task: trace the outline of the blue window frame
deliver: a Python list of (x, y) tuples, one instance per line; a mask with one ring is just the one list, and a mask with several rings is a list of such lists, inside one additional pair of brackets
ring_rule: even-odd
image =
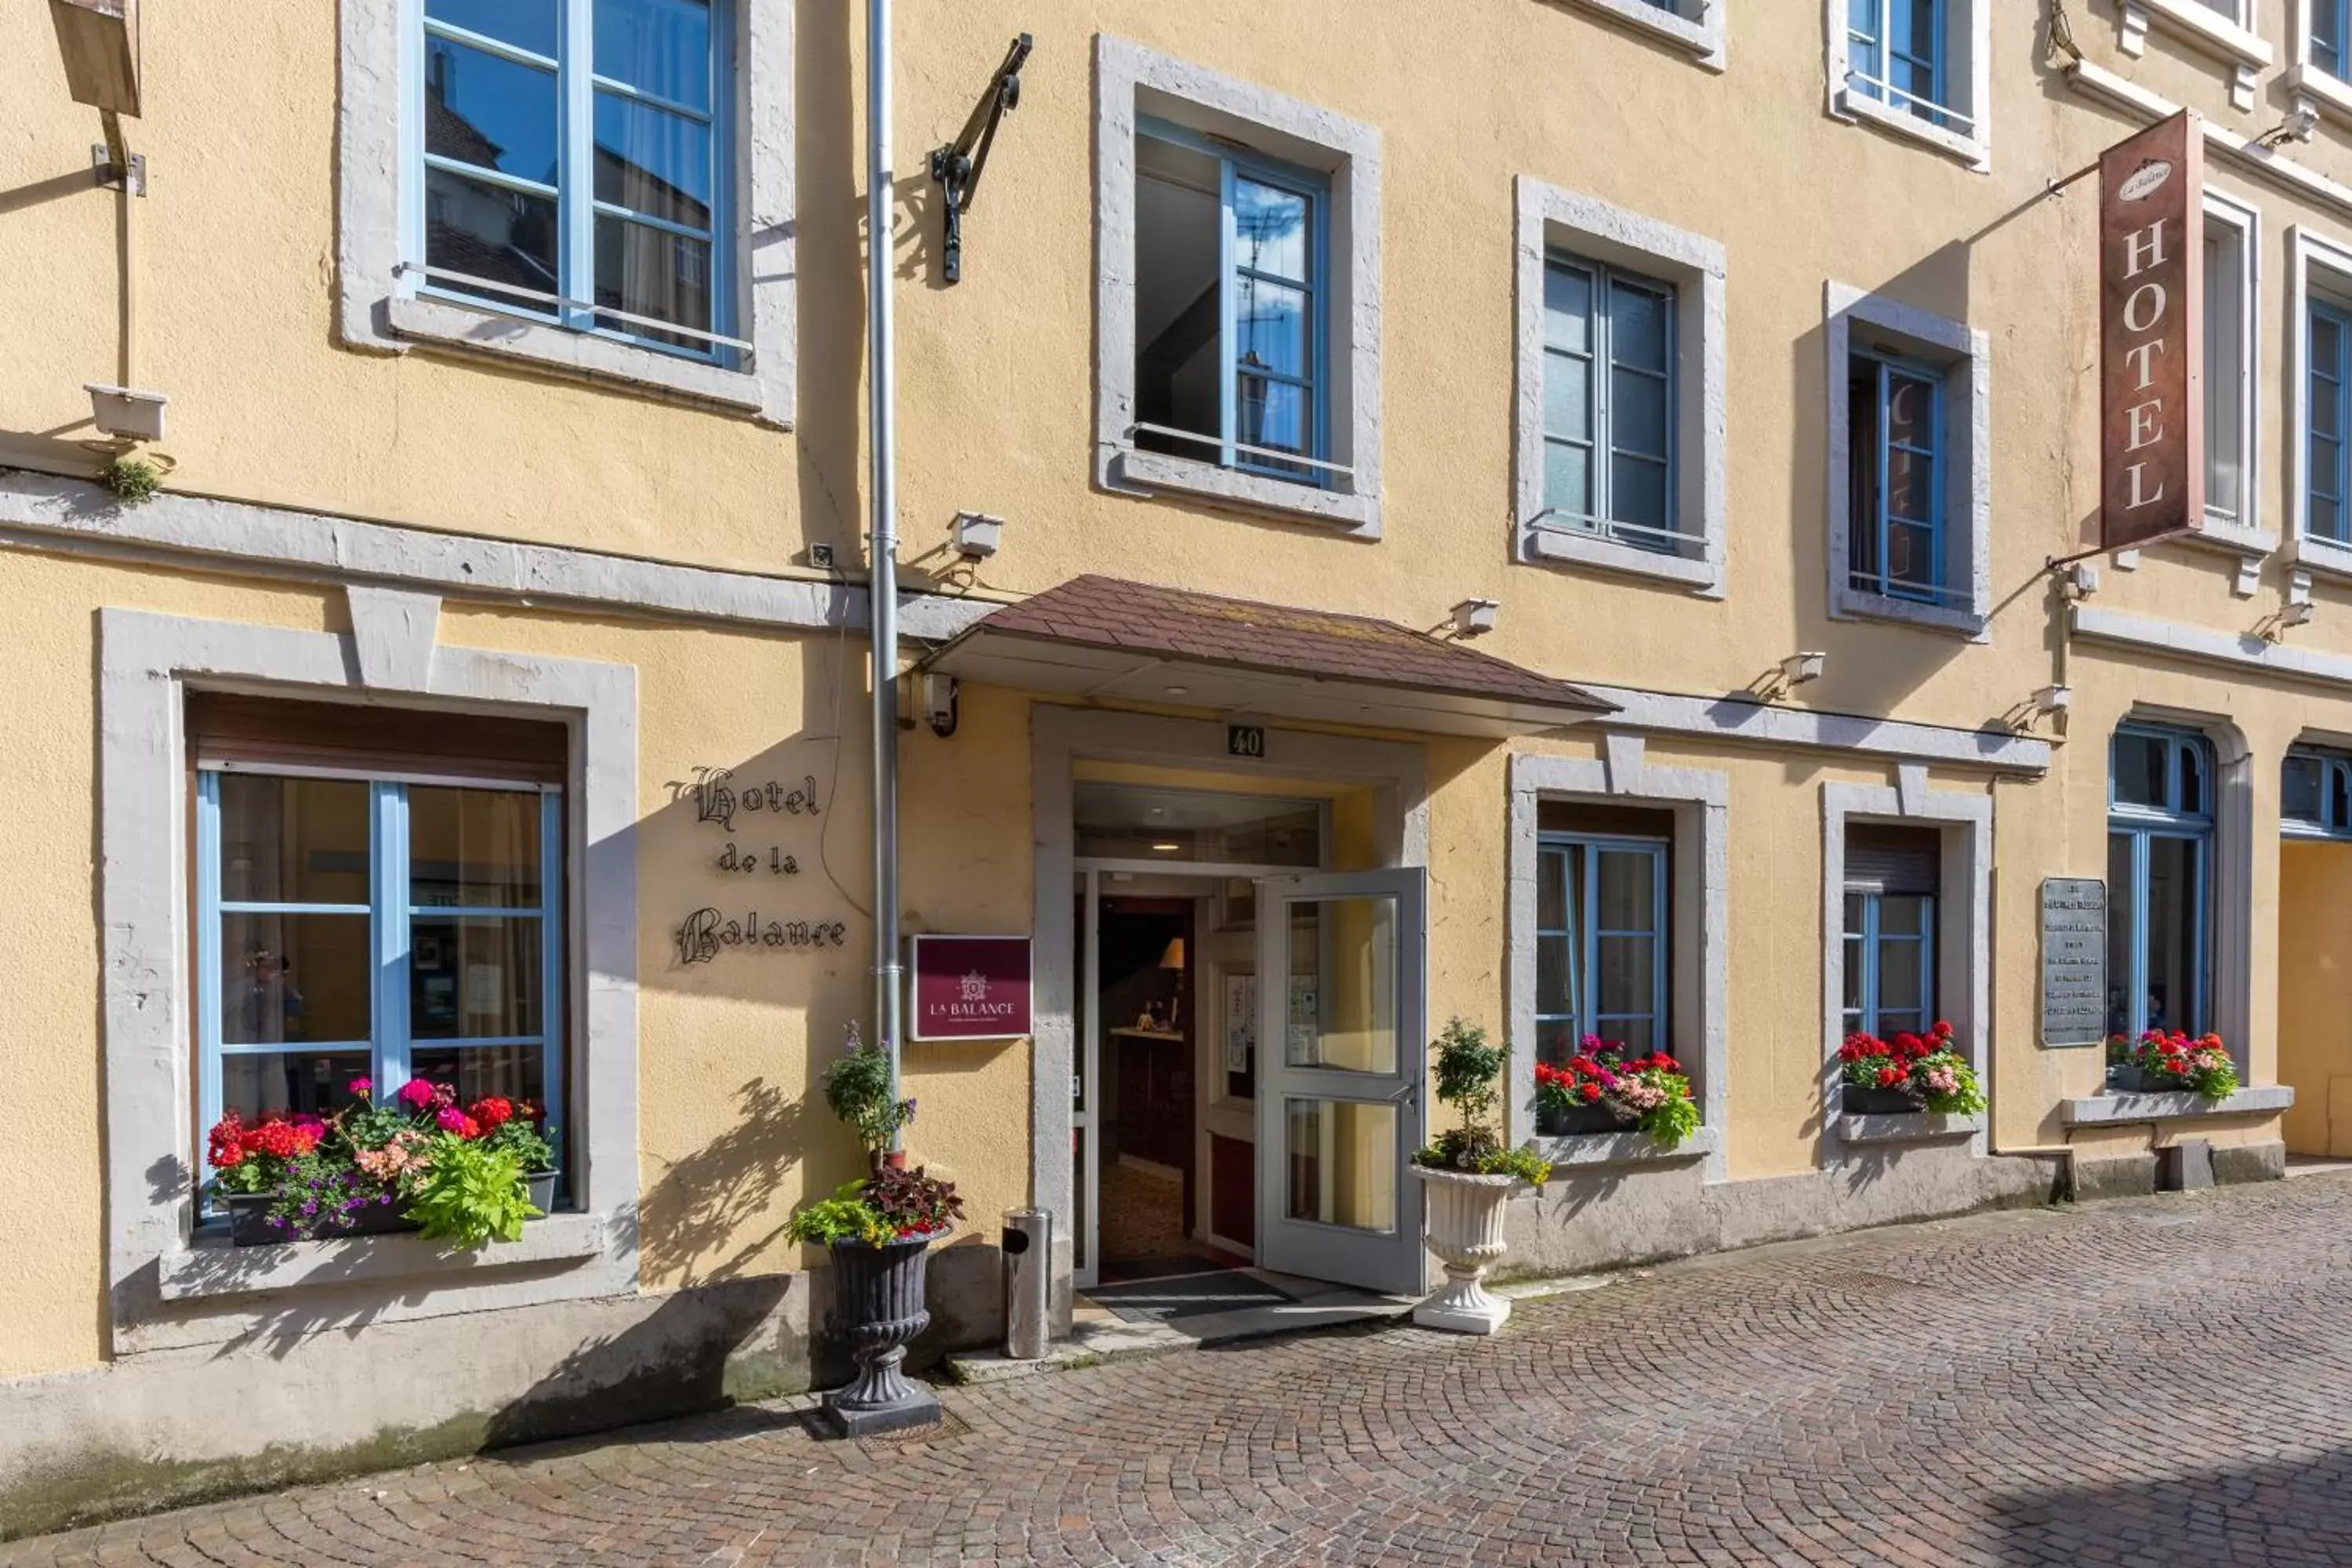
[(2313, 65), (2340, 79), (2347, 78), (2346, 40), (2352, 33), (2352, 0), (2305, 0), (2311, 6), (2311, 57)]
[(563, 958), (562, 796), (554, 790), (528, 784), (463, 784), (237, 766), (203, 766), (197, 775), (197, 1003), (202, 1125), (235, 1108), (250, 1121), (273, 1110), (328, 1112), (347, 1101), (349, 1080), (367, 1076), (387, 1095), (413, 1076), (456, 1084), (462, 1102), (494, 1094), (546, 1105), (551, 1125), (562, 1125)]
[(2308, 447), (2305, 528), (2312, 536), (2352, 543), (2352, 510), (2347, 510), (2347, 387), (2352, 387), (2352, 314), (2315, 298), (2308, 305), (2308, 363), (2305, 415)]
[(1844, 896), (1844, 1032), (1863, 1031), (1885, 1039), (1903, 1031), (1924, 1035), (1935, 1019), (1936, 899), (1931, 895), (1850, 888)]
[(1651, 550), (1671, 552), (1692, 543), (1675, 530), (1675, 288), (1668, 283), (1570, 256), (1554, 256), (1546, 260), (1543, 363), (1545, 507), (1567, 526)]
[(1587, 1034), (1622, 1045), (1633, 1055), (1671, 1048), (1668, 1006), (1668, 845), (1663, 841), (1614, 836), (1545, 835), (1538, 842), (1538, 1059), (1555, 1065), (1566, 1061)]
[(1946, 583), (1945, 385), (1942, 371), (1917, 362), (1858, 352), (1852, 356), (1849, 375), (1851, 466), (1849, 574), (1854, 590), (1933, 603), (1950, 597)]
[(419, 195), (412, 204), (409, 256), (422, 260), (424, 289), (696, 358), (732, 364), (730, 213), (732, 176), (732, 5), (722, 0), (410, 0), (419, 63), (414, 84), (412, 166), (419, 172)]
[(1951, 110), (1946, 91), (1947, 34), (1947, 0), (1849, 0), (1848, 54), (1851, 86), (1857, 91), (1948, 129), (1961, 118)]
[(2283, 761), (2281, 800), (2282, 833), (2287, 837), (2352, 839), (2352, 756), (2338, 752), (2300, 750), (2290, 752)]
[(2194, 732), (2139, 725), (2120, 726), (2111, 744), (2108, 853), (2108, 939), (2109, 1032), (2133, 1037), (2150, 1028), (2200, 1034), (2210, 1027), (2210, 897), (2214, 771), (2210, 746)]
[(1138, 445), (1292, 482), (1318, 486), (1328, 483), (1328, 182), (1324, 176), (1254, 154), (1171, 122), (1146, 116), (1139, 125), (1138, 157)]

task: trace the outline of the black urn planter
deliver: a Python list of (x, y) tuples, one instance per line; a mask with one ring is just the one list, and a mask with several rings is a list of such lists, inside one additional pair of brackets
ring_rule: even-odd
[(1847, 1114), (1872, 1115), (1917, 1114), (1924, 1112), (1925, 1105), (1921, 1099), (1904, 1089), (1849, 1085), (1843, 1086), (1843, 1110)]
[(930, 1323), (926, 1303), (928, 1248), (941, 1231), (874, 1245), (848, 1238), (831, 1243), (835, 1293), (831, 1323), (849, 1342), (857, 1371), (849, 1385), (824, 1395), (825, 1410), (843, 1435), (854, 1436), (937, 1422), (939, 1401), (926, 1387), (907, 1378), (902, 1370), (907, 1345)]
[(1604, 1102), (1569, 1107), (1538, 1107), (1536, 1130), (1540, 1136), (1556, 1136), (1618, 1132), (1634, 1124)]

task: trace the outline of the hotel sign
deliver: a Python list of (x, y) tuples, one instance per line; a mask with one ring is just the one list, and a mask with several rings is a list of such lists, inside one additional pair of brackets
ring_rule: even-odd
[(2051, 878), (2041, 883), (2042, 995), (2040, 1041), (2044, 1047), (2098, 1045), (2105, 1040), (2107, 1011), (2106, 959), (2106, 888), (2099, 879)]
[(1022, 1037), (1032, 1033), (1032, 983), (1031, 938), (1025, 935), (953, 935), (927, 933), (910, 937), (909, 1035), (914, 1040), (973, 1040)]
[(2107, 150), (2100, 159), (2101, 468), (2100, 548), (2129, 549), (2202, 527), (2204, 468), (2202, 404), (2203, 299), (2202, 132), (2196, 116), (2185, 110)]

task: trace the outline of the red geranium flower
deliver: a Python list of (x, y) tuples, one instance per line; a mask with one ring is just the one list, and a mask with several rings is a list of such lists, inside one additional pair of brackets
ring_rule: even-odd
[(512, 1119), (515, 1114), (515, 1109), (511, 1101), (503, 1097), (490, 1096), (477, 1101), (468, 1113), (486, 1131), (494, 1130)]

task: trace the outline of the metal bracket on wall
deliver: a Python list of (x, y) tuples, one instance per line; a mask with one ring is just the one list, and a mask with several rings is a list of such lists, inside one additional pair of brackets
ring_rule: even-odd
[(126, 154), (119, 163), (106, 144), (92, 145), (91, 153), (96, 184), (102, 188), (124, 190), (130, 195), (143, 197), (146, 194), (146, 165), (143, 154)]
[(929, 162), (930, 178), (943, 186), (944, 244), (942, 263), (944, 281), (951, 285), (961, 281), (961, 217), (971, 207), (1003, 113), (1018, 106), (1021, 69), (1034, 47), (1031, 34), (1017, 35), (956, 141), (931, 152)]

